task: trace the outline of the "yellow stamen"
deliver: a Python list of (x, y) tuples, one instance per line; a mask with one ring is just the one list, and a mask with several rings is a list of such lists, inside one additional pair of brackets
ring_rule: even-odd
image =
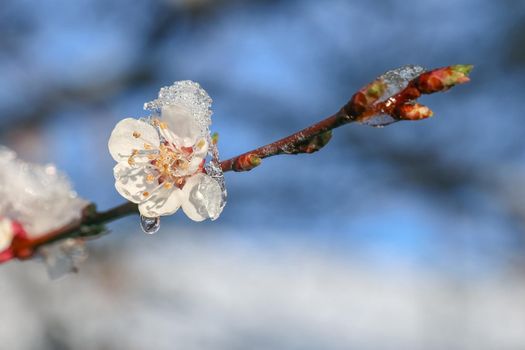
[(148, 174), (146, 177), (146, 182), (151, 183), (153, 183), (155, 179), (155, 176), (151, 175), (153, 174)]
[(141, 133), (136, 131), (133, 132), (133, 137), (138, 138), (141, 136)]

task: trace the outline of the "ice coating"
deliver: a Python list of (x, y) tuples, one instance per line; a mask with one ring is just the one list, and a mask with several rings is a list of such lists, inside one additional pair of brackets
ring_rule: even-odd
[(205, 166), (206, 173), (212, 177), (219, 184), (221, 191), (221, 202), (218, 213), (216, 217), (209, 217), (214, 221), (222, 211), (226, 204), (227, 200), (227, 192), (223, 173), (220, 162), (213, 160)]
[(386, 85), (386, 89), (379, 101), (383, 101), (392, 96), (398, 93), (404, 89), (408, 84), (412, 80), (421, 74), (426, 70), (422, 67), (417, 65), (407, 65), (391, 70), (390, 70), (378, 77), (378, 79), (382, 80)]
[[(407, 65), (388, 71), (377, 78), (385, 83), (386, 87), (385, 91), (376, 103), (384, 102), (385, 101), (392, 96), (397, 94), (407, 87), (408, 83), (426, 70), (422, 67), (417, 65)], [(374, 127), (383, 127), (397, 121), (395, 118), (387, 114), (379, 114), (367, 119), (362, 122), (362, 124)]]
[(88, 255), (83, 240), (70, 238), (63, 241), (44, 246), (38, 250), (43, 259), (46, 266), (49, 278), (55, 280), (73, 272), (77, 272), (79, 264), (86, 260)]
[(220, 162), (220, 158), (218, 148), (216, 142), (211, 141), (209, 149), (209, 152), (211, 156), (211, 159), (209, 163), (205, 165), (205, 170), (207, 174), (217, 181), (221, 189), (221, 199), (219, 211), (216, 217), (210, 219), (215, 220), (222, 211), (226, 204), (227, 198), (227, 193), (224, 175)]
[(170, 86), (162, 87), (159, 92), (157, 99), (144, 104), (144, 109), (152, 112), (155, 114), (159, 114), (163, 106), (177, 106), (186, 109), (192, 114), (201, 130), (202, 135), (209, 135), (209, 128), (211, 124), (211, 118), (212, 112), (211, 108), (212, 100), (205, 90), (201, 88), (199, 84), (192, 81), (187, 80), (175, 82)]
[(29, 237), (35, 237), (68, 224), (81, 217), (83, 209), (87, 206), (88, 202), (78, 197), (72, 188), (68, 178), (53, 165), (41, 165), (28, 163), (18, 159), (15, 153), (7, 148), (0, 146), (0, 215), (21, 222)]
[(398, 120), (389, 115), (385, 114), (378, 114), (380, 115), (375, 115), (370, 118), (369, 118), (362, 122), (363, 125), (366, 125), (374, 127), (380, 128), (398, 121)]
[(200, 216), (214, 220), (218, 218), (223, 208), (222, 201), (222, 189), (215, 179), (209, 176), (203, 177), (203, 181), (193, 188), (189, 196), (189, 200), (194, 206)]

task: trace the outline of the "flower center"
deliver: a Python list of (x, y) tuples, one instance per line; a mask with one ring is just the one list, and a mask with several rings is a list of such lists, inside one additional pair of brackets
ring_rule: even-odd
[(158, 174), (156, 178), (152, 175), (148, 180), (153, 181), (158, 180), (159, 184), (163, 183), (165, 187), (170, 188), (174, 185), (178, 187), (182, 187), (185, 181), (185, 177), (190, 176), (197, 172), (199, 168), (190, 169), (190, 165), (193, 158), (193, 148), (189, 147), (184, 147), (178, 148), (166, 142), (160, 145), (158, 153), (151, 154), (148, 158), (150, 159), (150, 164), (154, 167)]
[[(131, 134), (135, 138), (144, 141), (143, 150), (134, 149), (128, 159), (128, 165), (146, 169), (146, 182), (150, 184), (156, 183), (168, 189), (174, 187), (182, 188), (186, 182), (186, 178), (191, 176), (198, 172), (202, 172), (205, 161), (204, 157), (200, 156), (206, 148), (207, 143), (205, 139), (201, 139), (192, 147), (177, 146), (171, 139), (167, 133), (167, 128), (165, 124), (155, 119), (154, 124), (164, 138), (158, 148), (154, 147), (144, 139), (140, 133), (135, 131)], [(147, 197), (152, 193), (144, 191), (143, 195)]]

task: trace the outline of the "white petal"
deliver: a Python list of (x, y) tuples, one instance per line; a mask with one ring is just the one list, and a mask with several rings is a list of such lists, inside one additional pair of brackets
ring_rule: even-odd
[(222, 191), (220, 185), (214, 179), (207, 175), (202, 173), (199, 173), (189, 178), (184, 186), (182, 190), (182, 206), (183, 210), (188, 217), (195, 221), (201, 221), (210, 218), (214, 220), (219, 216), (222, 210)]
[(118, 162), (125, 160), (130, 156), (133, 149), (141, 150), (145, 148), (144, 145), (148, 144), (156, 148), (158, 148), (160, 141), (157, 130), (151, 125), (145, 122), (131, 118), (126, 118), (119, 122), (115, 127), (111, 134), (108, 144), (109, 151), (114, 160)]
[(203, 159), (204, 158), (194, 157), (189, 163), (188, 167), (184, 172), (189, 175), (195, 174), (199, 169), (202, 163)]
[(164, 138), (170, 143), (175, 145), (178, 148), (184, 145), (181, 139), (174, 133), (169, 129), (167, 128), (160, 128), (159, 131)]
[(193, 146), (195, 140), (203, 135), (200, 127), (191, 110), (181, 105), (170, 105), (168, 106), (163, 106), (161, 112), (161, 119), (167, 123), (169, 129), (180, 139), (184, 140), (184, 146)]
[(0, 252), (4, 251), (5, 250), (10, 246), (14, 236), (14, 232), (11, 220), (4, 218), (0, 220)]
[(146, 180), (148, 174), (143, 167), (132, 167), (126, 162), (120, 162), (114, 167), (115, 187), (122, 196), (132, 202), (137, 203), (143, 202), (150, 197), (158, 186), (158, 182), (148, 183)]
[(155, 217), (174, 214), (180, 207), (181, 203), (181, 190), (175, 187), (170, 189), (162, 189), (156, 192), (146, 201), (140, 204), (139, 205), (139, 210), (142, 215), (148, 217)]

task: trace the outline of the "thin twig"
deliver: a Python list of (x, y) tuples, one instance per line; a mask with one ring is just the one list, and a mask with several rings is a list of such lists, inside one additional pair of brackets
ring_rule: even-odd
[[(338, 112), (306, 128), (274, 142), (221, 162), (223, 172), (234, 171), (248, 171), (261, 164), (262, 159), (281, 154), (313, 153), (319, 150), (327, 144), (332, 136), (331, 131), (336, 128), (354, 121), (364, 122), (380, 114), (390, 115), (394, 121), (405, 120), (417, 120), (429, 117), (433, 113), (426, 107), (418, 104), (414, 101), (423, 94), (430, 94), (435, 92), (444, 91), (455, 85), (469, 81), (467, 75), (473, 66), (458, 65), (446, 67), (423, 73), (408, 83), (405, 89), (385, 100), (379, 100), (386, 88), (385, 83), (379, 79), (372, 82), (354, 94), (348, 103), (343, 106)], [(15, 237), (11, 245), (14, 256), (20, 259), (29, 259), (40, 246), (71, 237), (96, 237), (103, 229), (104, 224), (129, 215), (138, 214), (138, 204), (127, 202), (106, 211), (96, 212), (94, 204), (86, 207), (80, 219), (67, 225), (35, 238), (29, 238)]]

